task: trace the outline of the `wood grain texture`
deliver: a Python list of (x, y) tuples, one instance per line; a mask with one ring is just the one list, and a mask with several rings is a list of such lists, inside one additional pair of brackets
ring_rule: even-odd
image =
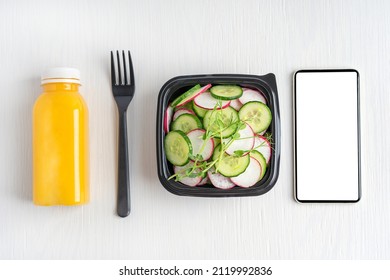
[[(244, 1), (208, 1), (204, 0), (132, 1), (0, 1), (0, 77), (1, 81), (0, 126), (0, 259), (386, 259), (390, 258), (390, 141), (389, 122), (390, 32), (389, 1), (350, 0)], [(282, 156), (279, 180), (273, 190), (263, 196), (250, 198), (208, 199), (173, 196), (160, 185), (156, 174), (155, 137), (155, 116), (158, 91), (165, 81), (177, 75), (204, 73), (240, 73), (265, 74), (270, 72), (276, 73), (280, 97), (282, 132)], [(363, 198), (358, 204), (299, 205), (293, 200), (292, 167), (292, 73), (301, 68), (346, 68), (358, 68), (361, 76)], [(39, 76), (46, 68), (59, 65), (78, 67), (82, 74), (82, 91), (90, 109), (91, 204), (81, 207), (35, 207), (31, 201), (31, 114), (34, 101), (40, 93)], [(137, 91), (128, 115), (131, 174), (132, 213), (127, 219), (120, 219), (115, 214), (117, 112), (110, 88), (109, 71), (109, 50), (131, 48), (136, 76)], [(336, 138), (342, 146), (349, 144)]]

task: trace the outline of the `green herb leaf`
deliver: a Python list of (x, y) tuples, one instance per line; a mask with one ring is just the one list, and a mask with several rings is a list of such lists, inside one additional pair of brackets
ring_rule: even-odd
[(240, 130), (245, 129), (246, 125), (244, 122), (240, 122), (238, 126), (238, 130)]
[(240, 134), (237, 132), (234, 134), (233, 135), (231, 138), (234, 140), (240, 139)]
[(185, 170), (185, 175), (189, 176), (192, 172), (192, 168), (188, 168), (190, 169)]

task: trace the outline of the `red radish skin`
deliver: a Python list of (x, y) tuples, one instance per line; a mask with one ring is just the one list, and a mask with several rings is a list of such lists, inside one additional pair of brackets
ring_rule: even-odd
[(233, 99), (235, 100), (231, 100), (230, 106), (237, 111), (239, 111), (243, 105), (239, 100), (240, 99)]
[(212, 185), (217, 188), (222, 189), (230, 189), (234, 187), (235, 185), (230, 179), (218, 173), (214, 173), (215, 171), (214, 167), (213, 169), (212, 167), (207, 173), (209, 179)]
[(179, 117), (180, 115), (185, 114), (190, 114), (195, 115), (195, 114), (192, 110), (185, 108), (181, 108), (179, 109), (174, 113), (173, 117), (173, 121)]
[(241, 174), (235, 177), (231, 177), (230, 180), (236, 185), (243, 188), (247, 188), (251, 187), (257, 183), (262, 170), (260, 163), (254, 158), (250, 156), (250, 162), (246, 170)]
[(247, 102), (254, 101), (259, 101), (265, 104), (267, 104), (264, 95), (259, 91), (247, 88), (243, 88), (243, 94), (239, 99), (239, 100), (242, 104), (246, 104)]
[(255, 138), (255, 143), (254, 148), (262, 154), (266, 160), (267, 164), (268, 164), (271, 158), (272, 154), (272, 150), (271, 145), (267, 139), (263, 136), (257, 135)]
[(170, 125), (172, 118), (173, 108), (169, 105), (166, 110), (164, 116), (164, 130), (166, 134), (167, 132), (168, 134)]
[[(240, 139), (234, 140), (226, 150), (226, 154), (233, 155), (235, 151), (240, 150), (249, 151), (243, 154), (246, 155), (254, 147), (255, 143), (255, 134), (252, 129), (247, 123), (244, 129), (238, 131), (238, 133), (240, 133)], [(230, 138), (228, 138), (222, 140), (224, 144), (227, 144), (230, 140)]]
[(182, 102), (176, 105), (176, 107), (178, 107), (182, 106), (195, 99), (196, 97), (205, 92), (213, 85), (211, 84), (209, 84), (201, 88), (195, 93), (194, 94), (191, 98), (183, 100)]
[[(187, 133), (187, 135), (191, 142), (193, 151), (193, 155), (197, 155), (199, 152), (204, 142), (202, 138), (206, 131), (202, 129), (194, 129)], [(211, 137), (206, 144), (201, 155), (203, 159), (203, 160), (207, 160), (212, 156), (214, 149), (214, 141)]]
[[(216, 99), (215, 98), (211, 96), (210, 92), (207, 91), (202, 94), (197, 96), (194, 100), (194, 102), (197, 106), (207, 110), (212, 110), (217, 106), (219, 101), (221, 102), (221, 106), (222, 108), (223, 109), (229, 106), (231, 102), (230, 100), (224, 101)], [(219, 107), (215, 109), (221, 109), (220, 107)]]
[(209, 179), (207, 176), (201, 180), (200, 183), (197, 184), (197, 186), (202, 186), (209, 183)]
[[(178, 181), (188, 186), (193, 187), (197, 186), (203, 179), (200, 175), (199, 177), (192, 178), (188, 177), (185, 177)], [(190, 161), (190, 162), (183, 166), (174, 166), (174, 173), (179, 173), (184, 170), (188, 169), (189, 167), (193, 166), (193, 162)]]

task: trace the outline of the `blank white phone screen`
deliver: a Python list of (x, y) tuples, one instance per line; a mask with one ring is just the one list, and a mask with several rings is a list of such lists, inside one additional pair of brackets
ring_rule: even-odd
[(359, 142), (358, 125), (359, 116), (358, 101), (359, 79), (358, 72), (353, 70), (338, 71), (308, 72), (298, 71), (295, 75), (295, 186), (296, 199), (301, 202), (356, 202), (360, 199), (359, 160)]

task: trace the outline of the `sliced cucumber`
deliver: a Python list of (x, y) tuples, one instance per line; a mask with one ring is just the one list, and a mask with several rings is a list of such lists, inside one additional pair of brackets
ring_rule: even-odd
[(268, 128), (272, 120), (272, 114), (268, 106), (261, 102), (257, 101), (252, 101), (243, 105), (239, 112), (239, 118), (244, 121), (248, 123), (252, 128), (255, 133), (260, 133)]
[(185, 108), (186, 109), (193, 110), (192, 103), (193, 102), (189, 102), (181, 106), (176, 106), (174, 109), (175, 113), (177, 111)]
[(229, 107), (219, 110), (212, 110), (207, 112), (203, 120), (203, 124), (205, 128), (211, 131), (216, 134), (216, 138), (221, 136), (224, 138), (231, 137), (229, 136), (233, 135), (237, 128), (238, 114), (233, 108)]
[(214, 141), (214, 145), (215, 147), (219, 145), (221, 141), (221, 138), (214, 137), (212, 138)]
[(186, 113), (179, 116), (172, 124), (171, 129), (174, 130), (178, 130), (187, 133), (193, 129), (202, 128), (202, 124), (199, 119), (195, 115), (189, 114)]
[(212, 158), (213, 161), (217, 160), (221, 152), (221, 145), (220, 144), (216, 145), (216, 146), (213, 153)]
[[(172, 102), (173, 106), (179, 106), (177, 107), (183, 106), (189, 103), (198, 96), (205, 92), (206, 91), (211, 87), (211, 83), (207, 85), (200, 88), (194, 88), (200, 85), (195, 86)], [(175, 103), (177, 99), (179, 99), (179, 103)]]
[(204, 117), (209, 110), (204, 109), (200, 107), (193, 102), (192, 101), (193, 110), (198, 117), (203, 118), (204, 118)]
[(227, 177), (234, 177), (239, 175), (244, 172), (249, 164), (250, 160), (250, 157), (248, 153), (247, 155), (240, 157), (230, 156), (226, 154), (225, 153), (222, 157), (221, 161), (216, 164), (216, 167), (219, 173)]
[(250, 153), (250, 156), (254, 158), (260, 163), (262, 170), (262, 171), (259, 177), (259, 180), (261, 180), (264, 176), (266, 172), (267, 167), (267, 163), (265, 158), (264, 157), (260, 152), (256, 150), (252, 150)]
[(254, 185), (258, 182), (258, 174), (262, 173), (261, 167), (258, 161), (252, 157), (250, 157), (250, 162), (245, 171), (239, 175), (234, 177), (230, 178), (232, 182), (236, 185), (244, 188), (248, 188)]
[(225, 153), (220, 158), (221, 150), (221, 145), (219, 145), (219, 146), (215, 148), (212, 159), (215, 160), (219, 159), (221, 160), (216, 163), (216, 168), (219, 173), (227, 177), (234, 177), (239, 175), (244, 172), (249, 164), (250, 160), (250, 158), (249, 154), (246, 155), (241, 157), (231, 156)]
[(171, 104), (172, 107), (176, 107), (178, 104), (183, 103), (184, 100), (192, 97), (201, 87), (198, 83), (197, 85), (196, 85), (184, 93), (182, 94), (174, 100)]
[(166, 155), (168, 161), (174, 165), (178, 166), (182, 166), (188, 163), (189, 161), (190, 154), (192, 154), (192, 147), (191, 142), (187, 136), (181, 131), (170, 131), (166, 136), (164, 140), (164, 147)]
[(211, 95), (215, 98), (223, 100), (231, 100), (239, 98), (242, 96), (243, 92), (242, 88), (238, 86), (234, 85), (216, 85), (218, 86), (213, 86), (210, 90)]

